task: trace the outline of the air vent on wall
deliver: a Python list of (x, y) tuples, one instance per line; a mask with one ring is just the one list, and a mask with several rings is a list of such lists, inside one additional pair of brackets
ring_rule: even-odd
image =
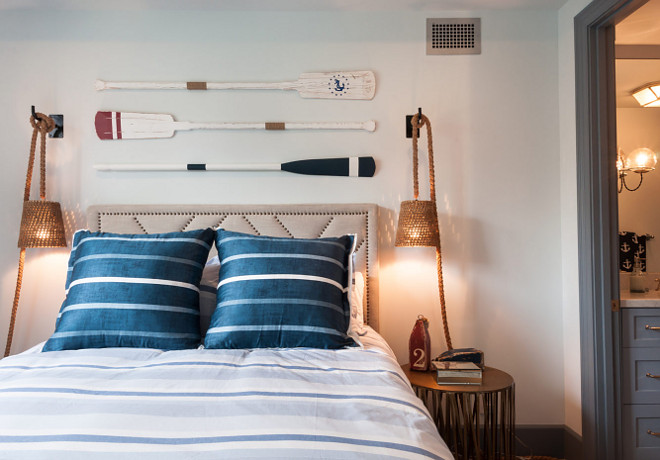
[(470, 54), (481, 54), (481, 23), (480, 18), (427, 18), (427, 55), (447, 55)]

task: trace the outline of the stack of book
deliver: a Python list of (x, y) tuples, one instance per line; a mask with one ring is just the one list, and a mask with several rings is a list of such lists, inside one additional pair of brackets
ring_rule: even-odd
[(431, 361), (432, 368), (436, 370), (436, 377), (438, 385), (442, 385), (457, 384), (461, 385), (468, 384), (482, 384), (482, 368), (471, 362), (449, 361)]

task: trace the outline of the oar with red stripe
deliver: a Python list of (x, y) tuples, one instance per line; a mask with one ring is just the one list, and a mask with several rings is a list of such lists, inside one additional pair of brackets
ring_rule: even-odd
[(312, 122), (306, 123), (292, 122), (264, 122), (260, 123), (238, 122), (199, 123), (193, 122), (175, 121), (172, 115), (166, 114), (151, 114), (99, 111), (95, 118), (95, 126), (97, 134), (100, 139), (147, 139), (172, 137), (177, 130), (197, 130), (202, 129), (225, 130), (357, 130), (375, 131), (375, 121), (357, 122)]

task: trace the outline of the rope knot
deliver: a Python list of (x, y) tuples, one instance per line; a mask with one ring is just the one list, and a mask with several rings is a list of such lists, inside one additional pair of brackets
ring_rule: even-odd
[(37, 113), (37, 118), (30, 116), (30, 123), (33, 128), (43, 134), (46, 134), (54, 129), (55, 129), (56, 125), (53, 119), (49, 117), (42, 113)]
[(31, 141), (24, 197), (24, 201), (28, 201), (30, 197), (30, 192), (37, 140), (39, 134), (41, 134), (40, 143), (40, 199), (45, 201), (46, 189), (46, 134), (55, 128), (55, 123), (53, 119), (42, 113), (37, 113), (37, 119), (33, 115), (30, 119), (31, 126), (33, 127), (33, 133)]

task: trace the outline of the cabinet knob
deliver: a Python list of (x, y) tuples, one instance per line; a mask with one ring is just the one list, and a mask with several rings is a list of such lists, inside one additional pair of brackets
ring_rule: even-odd
[(656, 331), (660, 331), (660, 327), (652, 326), (648, 325), (645, 325), (645, 329), (647, 330)]
[(649, 429), (647, 431), (648, 434), (653, 436), (660, 437), (660, 433), (659, 432), (655, 432)]
[(660, 375), (655, 375), (650, 373), (646, 373), (646, 377), (656, 379), (660, 379)]

